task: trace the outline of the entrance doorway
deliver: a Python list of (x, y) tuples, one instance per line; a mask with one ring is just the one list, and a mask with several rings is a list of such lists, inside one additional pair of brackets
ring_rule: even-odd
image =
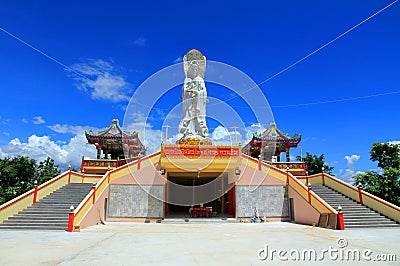
[(165, 216), (169, 218), (175, 218), (190, 217), (190, 209), (199, 207), (210, 208), (212, 209), (212, 217), (225, 218), (230, 217), (234, 217), (235, 213), (235, 202), (234, 191), (235, 187), (231, 184), (228, 184), (228, 177), (227, 173), (192, 173), (168, 173), (168, 182), (166, 186), (167, 200)]

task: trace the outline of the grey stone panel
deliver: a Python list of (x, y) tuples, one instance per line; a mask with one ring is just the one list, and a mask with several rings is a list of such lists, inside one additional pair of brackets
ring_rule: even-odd
[(255, 212), (255, 207), (257, 207), (260, 216), (269, 217), (288, 217), (289, 215), (288, 199), (287, 186), (236, 186), (236, 199), (237, 217), (252, 217)]
[(119, 218), (143, 218), (147, 217), (152, 218), (160, 218), (164, 216), (164, 186), (156, 185), (150, 186), (128, 185), (110, 185), (108, 213), (108, 217)]

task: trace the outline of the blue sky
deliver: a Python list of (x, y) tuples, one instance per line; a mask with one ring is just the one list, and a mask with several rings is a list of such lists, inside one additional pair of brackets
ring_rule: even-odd
[[(95, 157), (94, 148), (84, 144), (84, 129), (102, 129), (109, 125), (113, 118), (123, 120), (130, 97), (145, 80), (158, 71), (180, 61), (184, 54), (192, 48), (197, 48), (210, 60), (226, 63), (244, 72), (256, 83), (262, 82), (309, 54), (392, 2), (364, 0), (358, 1), (264, 1), (227, 2), (207, 1), (196, 2), (184, 1), (134, 2), (118, 1), (0, 1), (0, 27), (56, 60), (56, 62), (0, 30), (0, 84), (2, 93), (0, 115), (0, 156), (20, 154), (31, 156), (39, 160), (50, 154), (63, 167), (68, 164), (77, 165), (81, 156)], [(302, 151), (325, 155), (328, 162), (335, 167), (334, 173), (346, 180), (355, 172), (376, 169), (376, 164), (369, 161), (369, 151), (373, 142), (400, 141), (398, 113), (400, 70), (400, 3), (396, 3), (366, 22), (298, 64), (259, 86), (268, 101), (278, 128), (290, 134), (299, 133), (303, 135)], [(179, 103), (180, 88), (176, 87), (164, 96), (159, 104), (166, 113)], [(225, 103), (239, 112), (246, 128), (257, 122), (251, 115), (246, 114), (244, 103), (237, 99)], [(211, 96), (223, 101), (231, 96), (230, 92), (211, 84), (207, 88)], [(151, 120), (149, 127), (154, 136), (159, 136), (165, 114), (157, 111), (158, 119)], [(213, 132), (218, 124), (211, 121), (209, 127), (213, 138), (219, 139), (221, 131)], [(159, 144), (154, 141), (148, 145), (154, 150)], [(294, 149), (291, 154), (298, 155), (301, 149)], [(83, 79), (78, 73), (90, 79)]]

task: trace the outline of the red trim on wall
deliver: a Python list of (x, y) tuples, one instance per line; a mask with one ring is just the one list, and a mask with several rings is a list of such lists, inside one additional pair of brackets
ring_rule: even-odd
[[(398, 208), (391, 205), (379, 198), (375, 196), (367, 194), (362, 189), (362, 195), (365, 196), (369, 197), (369, 198), (382, 204), (395, 210), (399, 212), (399, 210)], [(358, 189), (354, 188), (354, 187), (349, 185), (346, 183), (339, 180), (334, 179), (332, 178), (328, 175), (326, 175), (326, 177), (333, 181), (335, 181), (340, 184), (345, 186), (353, 190), (354, 191), (358, 192)]]
[(336, 182), (337, 183), (338, 183), (347, 187), (353, 190), (353, 191), (357, 191), (357, 189), (356, 189), (352, 186), (351, 186), (346, 183), (336, 179), (334, 179), (329, 176), (327, 176), (328, 178), (329, 179)]
[[(319, 198), (314, 196), (315, 195), (311, 195), (312, 197), (313, 198), (319, 202), (321, 204), (329, 211), (331, 212), (332, 211), (328, 208), (327, 203), (322, 202)], [(333, 208), (332, 205), (331, 207)]]
[(21, 200), (24, 199), (29, 196), (33, 194), (33, 189), (27, 192), (26, 193), (28, 194), (24, 194), (16, 198), (12, 199), (9, 203), (5, 205), (0, 208), (0, 211), (7, 208), (12, 205)]
[[(12, 205), (20, 201), (33, 194), (34, 193), (34, 189), (31, 189), (31, 190), (23, 194), (18, 197), (13, 199), (10, 201), (5, 205), (0, 208), (0, 211), (7, 208)], [(66, 176), (66, 172), (64, 172), (64, 173), (57, 177), (56, 176), (54, 180), (51, 180), (43, 184), (42, 184), (37, 188), (39, 192), (42, 188), (44, 188), (53, 183)]]
[(390, 205), (384, 201), (377, 197), (376, 196), (374, 197), (367, 194), (363, 193), (363, 195), (368, 197), (373, 200), (378, 201), (380, 203), (384, 204), (384, 205), (393, 209), (399, 212), (399, 210), (397, 208)]

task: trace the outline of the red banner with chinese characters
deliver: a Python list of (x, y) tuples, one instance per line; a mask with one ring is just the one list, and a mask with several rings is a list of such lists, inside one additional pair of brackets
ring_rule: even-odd
[(226, 157), (224, 158), (231, 157), (236, 157), (240, 156), (241, 151), (241, 147), (220, 147), (216, 146), (212, 147), (206, 146), (208, 147), (196, 146), (186, 146), (172, 145), (168, 146), (164, 145), (162, 149), (162, 156), (165, 157)]

